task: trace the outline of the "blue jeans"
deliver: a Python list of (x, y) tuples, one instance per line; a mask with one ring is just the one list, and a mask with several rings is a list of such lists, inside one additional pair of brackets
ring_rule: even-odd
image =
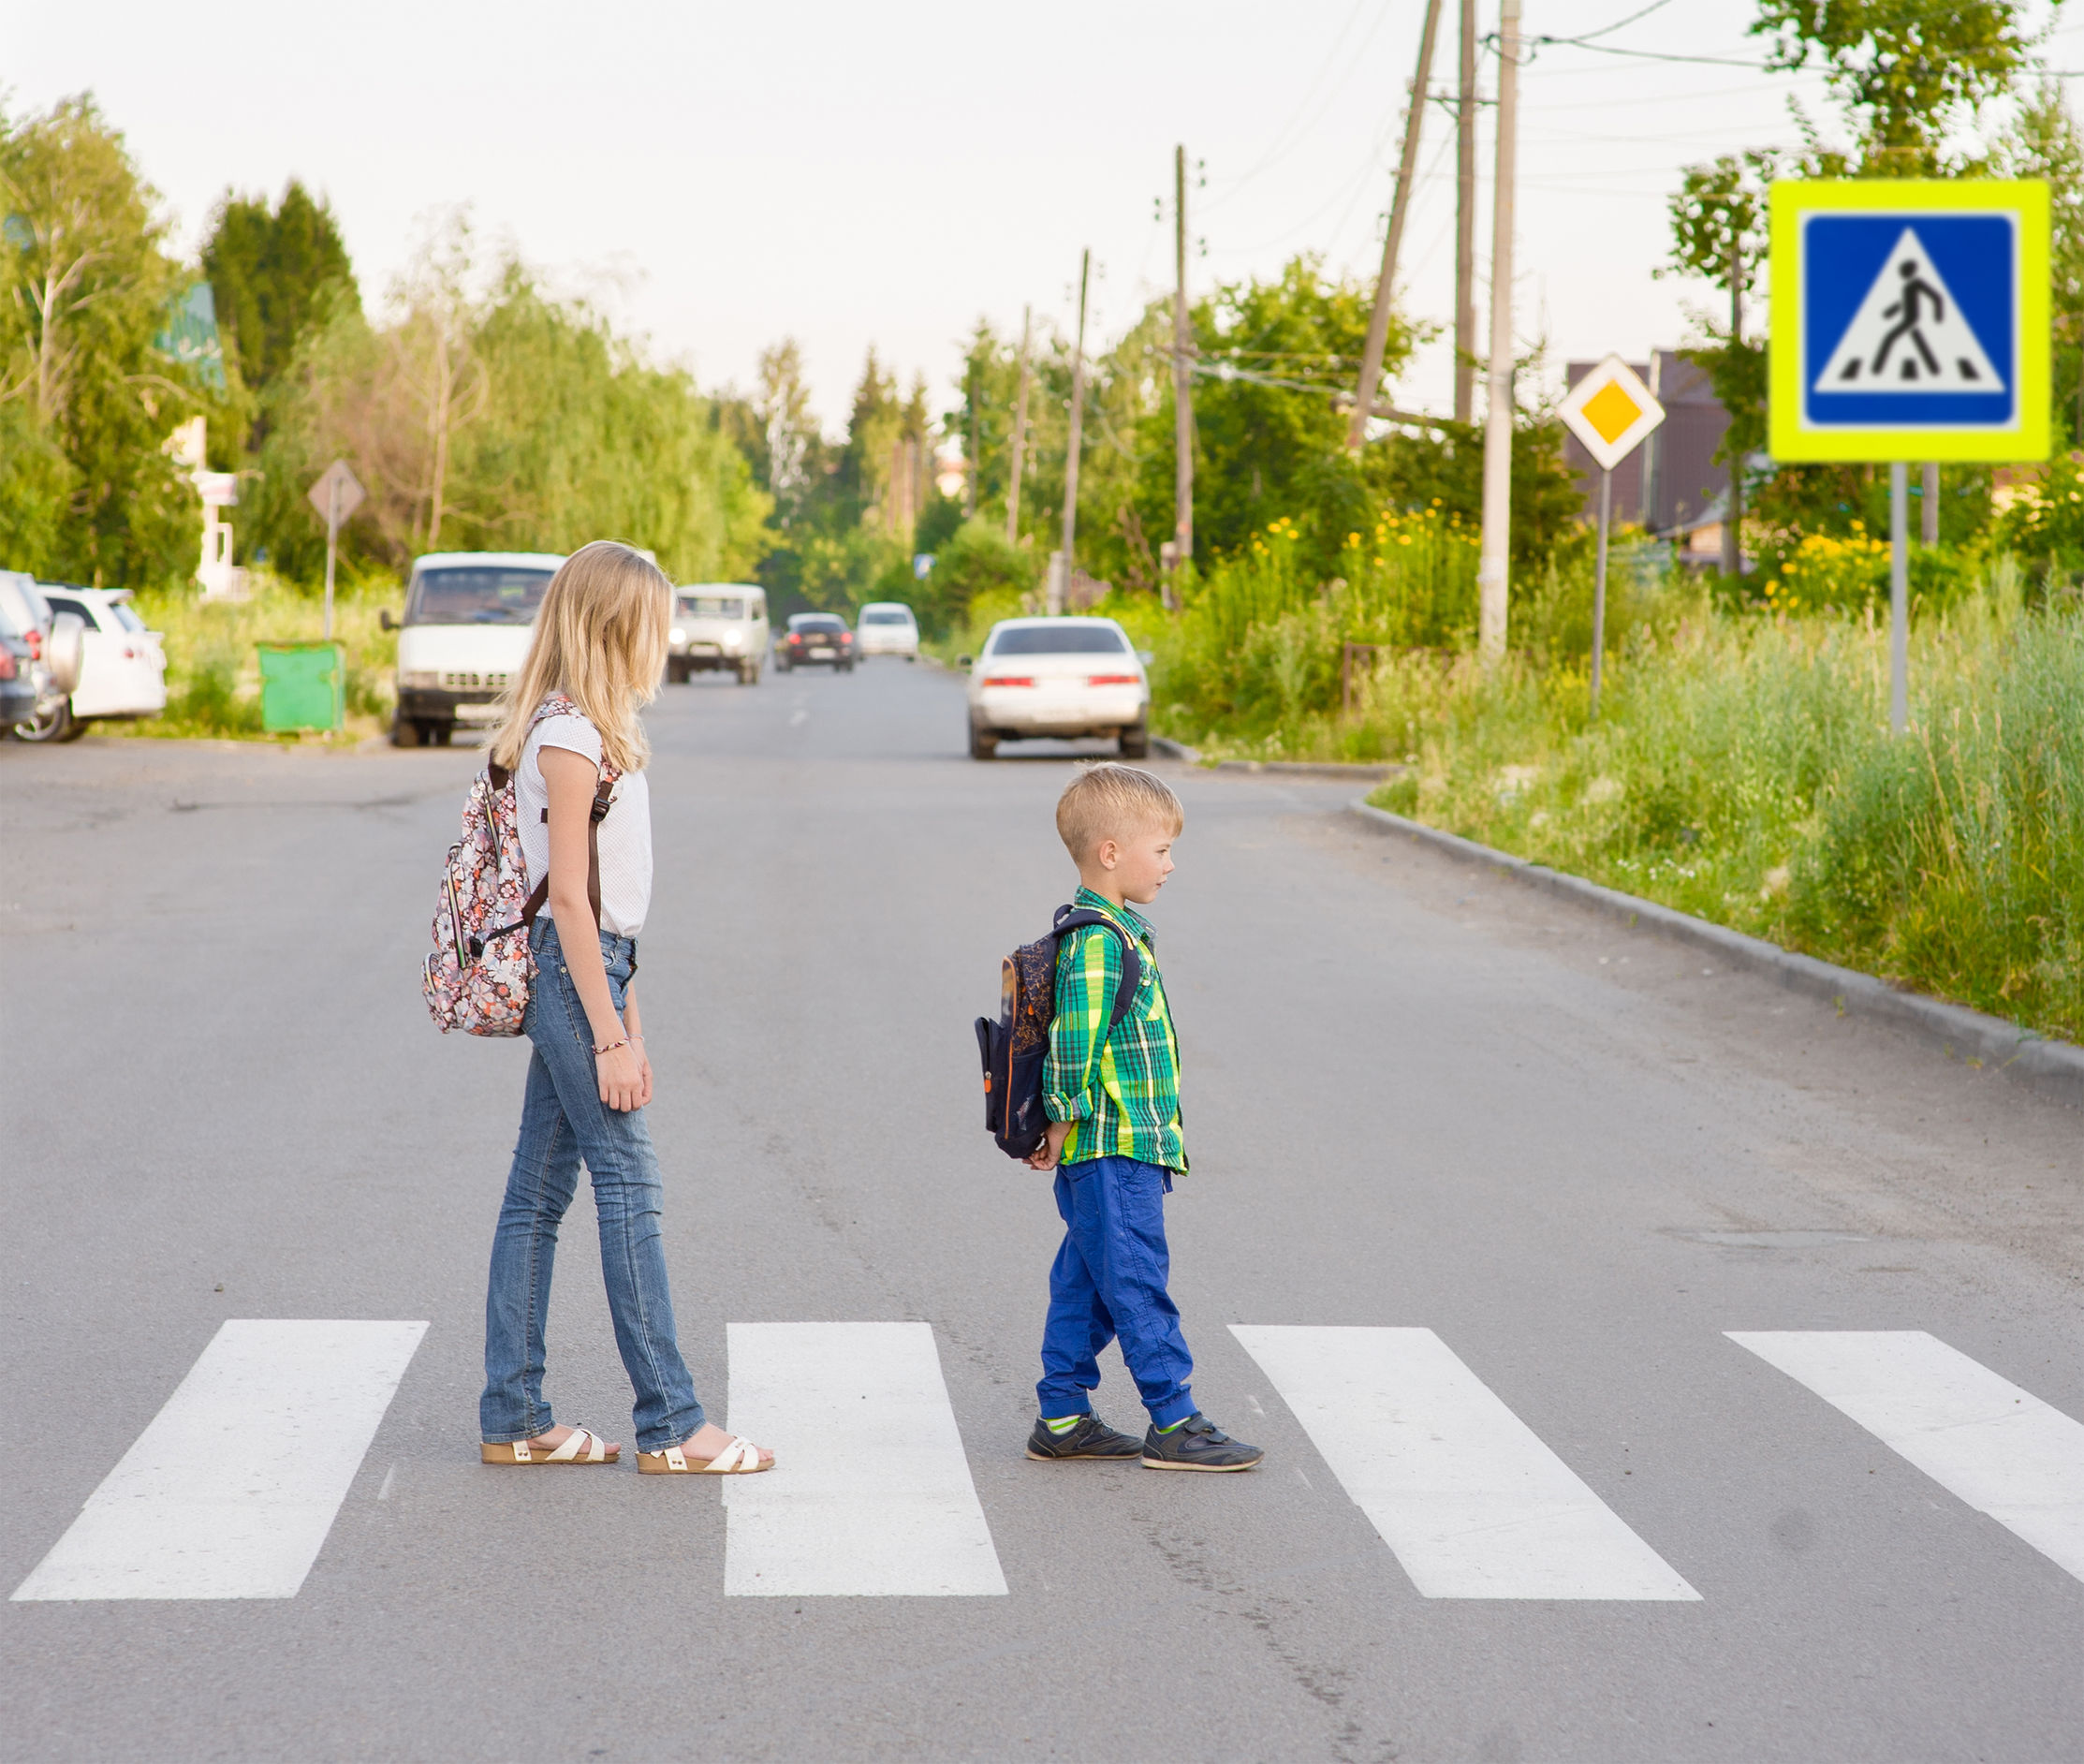
[(1053, 1192), (1067, 1231), (1050, 1271), (1050, 1297), (1042, 1346), (1043, 1377), (1036, 1389), (1042, 1416), (1059, 1418), (1090, 1411), (1090, 1393), (1101, 1381), (1095, 1356), (1113, 1339), (1119, 1338), (1122, 1354), (1155, 1426), (1167, 1427), (1196, 1412), (1190, 1388), (1193, 1361), (1180, 1327), (1179, 1313), (1167, 1292), (1169, 1264), (1162, 1211), (1171, 1174), (1164, 1168), (1113, 1155), (1060, 1168)]
[[(605, 1286), (621, 1358), (636, 1392), (634, 1424), (639, 1450), (654, 1451), (682, 1441), (704, 1424), (704, 1413), (677, 1345), (660, 1225), (661, 1185), (658, 1166), (642, 1110), (614, 1111), (599, 1099), (592, 1031), (565, 964), (553, 920), (546, 910), (536, 921), (531, 935), (538, 969), (523, 1025), (533, 1046), (521, 1129), (492, 1247), (487, 1303), (486, 1385), (480, 1403), (481, 1437), (495, 1445), (536, 1437), (556, 1424), (541, 1390), (546, 1360), (546, 1318), (560, 1223), (575, 1193), (581, 1158), (590, 1172), (596, 1208)], [(616, 1011), (635, 968), (635, 941), (602, 933), (599, 943)]]

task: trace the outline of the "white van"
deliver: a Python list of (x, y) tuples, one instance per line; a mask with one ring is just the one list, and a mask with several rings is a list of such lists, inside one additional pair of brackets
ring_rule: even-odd
[(667, 677), (670, 683), (685, 684), (696, 670), (733, 670), (741, 684), (755, 684), (759, 680), (769, 650), (770, 627), (765, 590), (757, 585), (740, 583), (687, 584), (676, 589), (674, 616), (669, 634)]
[(380, 618), (385, 629), (398, 628), (397, 702), (391, 740), (400, 747), (448, 742), (457, 725), (484, 727), (498, 719), (500, 698), (525, 658), (533, 635), (533, 624), (547, 586), (565, 559), (560, 554), (508, 552), (451, 552), (425, 554), (413, 564), (403, 621), (395, 624), (387, 610)]

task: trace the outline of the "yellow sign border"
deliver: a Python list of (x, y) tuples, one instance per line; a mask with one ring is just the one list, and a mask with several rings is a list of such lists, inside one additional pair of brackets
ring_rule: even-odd
[[(2018, 463), (2047, 460), (2050, 452), (2050, 213), (2048, 186), (2041, 181), (1780, 180), (1770, 185), (1770, 332), (1768, 450), (1777, 463), (1930, 461)], [(1802, 423), (1803, 315), (1799, 231), (1804, 216), (1820, 212), (2008, 211), (2018, 214), (2019, 275), (2018, 425), (2007, 430), (1931, 428), (1813, 429)]]

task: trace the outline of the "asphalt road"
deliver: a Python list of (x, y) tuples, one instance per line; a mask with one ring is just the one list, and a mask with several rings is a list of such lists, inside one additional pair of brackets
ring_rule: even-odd
[[(22, 1587), (232, 1319), (405, 1319), (428, 1324), (294, 1597), (53, 1599), (0, 1604), (0, 1754), (28, 1759), (1090, 1759), (2028, 1760), (2084, 1758), (2084, 1581), (1728, 1331), (1921, 1331), (2074, 1420), (2084, 1416), (2084, 1121), (1921, 1044), (1353, 826), (1340, 787), (1166, 770), (1188, 805), (1179, 870), (1153, 913), (1183, 1049), (1192, 1170), (1170, 1204), (1176, 1280), (1207, 1411), (1270, 1453), (1255, 1475), (1212, 1478), (1024, 1461), (1045, 1271), (1058, 1233), (1045, 1181), (1005, 1162), (983, 1135), (970, 1018), (995, 1006), (999, 956), (1041, 929), (1073, 883), (1049, 819), (1065, 757), (967, 761), (955, 681), (895, 664), (670, 689), (652, 713), (657, 884), (640, 956), (681, 1336), (706, 1401), (726, 1407), (728, 1324), (925, 1323), (1004, 1595), (726, 1597), (726, 1510), (712, 1482), (493, 1472), (475, 1461), (483, 1266), (518, 1114), (524, 1049), (435, 1036), (416, 986), (437, 868), (477, 758), (465, 750), (343, 755), (114, 741), (0, 752), (6, 1286), (0, 1583)], [(1306, 1390), (1229, 1325), (1358, 1327), (1391, 1355), (1442, 1344), (1467, 1374), (1433, 1445), (1490, 1403), (1487, 1450), (1553, 1455), (1604, 1528), (1580, 1552), (1635, 1551), (1697, 1596), (1425, 1596), (1423, 1551), (1385, 1542), (1409, 1509), (1360, 1471), (1372, 1397)], [(583, 1198), (565, 1236), (550, 1338), (558, 1414), (631, 1438)], [(1133, 1392), (1111, 1355), (1101, 1413), (1137, 1425)]]

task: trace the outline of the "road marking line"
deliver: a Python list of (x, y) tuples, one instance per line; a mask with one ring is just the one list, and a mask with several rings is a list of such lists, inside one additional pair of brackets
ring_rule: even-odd
[(729, 1323), (729, 1426), (776, 1452), (774, 1471), (724, 1481), (726, 1512), (726, 1595), (775, 1596), (1001, 1595), (1008, 1591), (977, 1496), (943, 1377), (931, 1326), (924, 1322)]
[(1898, 1331), (1729, 1331), (1728, 1337), (1812, 1390), (1972, 1507), (1998, 1521), (2078, 1580), (2084, 1580), (2084, 1425), (1924, 1330)]
[(1599, 1499), (1431, 1330), (1417, 1328), (1230, 1326), (1289, 1406), (1330, 1468), (1393, 1552), (1421, 1595), (1436, 1598), (1619, 1600), (1695, 1600), (1701, 1596)]
[(14, 1600), (291, 1598), (299, 1592), (426, 1328), (426, 1322), (234, 1319), (227, 1320), (161, 1410), (87, 1502), (72, 1525), (12, 1595)]

